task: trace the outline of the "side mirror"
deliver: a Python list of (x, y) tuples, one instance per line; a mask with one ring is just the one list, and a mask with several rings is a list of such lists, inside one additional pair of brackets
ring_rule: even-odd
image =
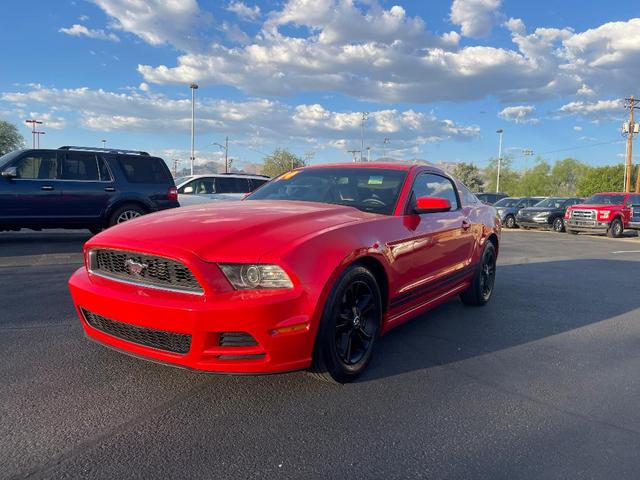
[(6, 178), (12, 179), (13, 178), (17, 178), (18, 176), (18, 172), (16, 167), (10, 167), (2, 171), (1, 175)]
[(183, 192), (185, 194), (193, 194), (193, 190), (194, 191), (192, 186), (186, 186)]
[(451, 210), (451, 204), (449, 200), (445, 198), (435, 197), (418, 197), (416, 200), (416, 204), (414, 208), (414, 213), (421, 214), (427, 213), (446, 212)]

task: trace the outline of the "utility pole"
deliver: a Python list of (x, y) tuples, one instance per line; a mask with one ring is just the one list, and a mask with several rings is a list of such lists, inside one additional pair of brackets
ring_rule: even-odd
[(361, 142), (360, 159), (361, 163), (363, 161), (364, 143), (364, 122), (368, 119), (369, 113), (370, 112), (362, 112), (361, 123)]
[[(636, 104), (636, 99), (632, 96), (625, 99), (625, 108), (629, 108), (629, 121), (627, 127), (625, 128), (627, 135), (627, 140), (625, 172), (625, 192), (631, 192), (631, 185), (633, 173), (633, 135), (637, 133), (635, 119), (635, 109), (640, 108)], [(636, 181), (635, 192), (640, 194), (640, 169)]]
[(371, 147), (367, 146), (366, 148), (367, 152), (367, 162), (370, 162), (370, 159)]
[(386, 146), (390, 143), (390, 139), (389, 137), (385, 137), (383, 141), (383, 157), (387, 158), (386, 157), (386, 151), (387, 153)]
[(504, 129), (499, 129), (495, 132), (499, 134), (499, 144), (498, 157), (497, 174), (496, 189), (496, 193), (499, 193), (500, 191), (499, 187), (500, 183), (501, 159), (502, 159), (502, 146)]
[(176, 158), (174, 158), (173, 161), (173, 177), (175, 178), (177, 177), (177, 173), (178, 167), (180, 160)]
[(194, 174), (195, 152), (195, 90), (198, 89), (198, 85), (195, 83), (191, 83), (190, 87), (192, 95), (192, 105), (191, 128), (191, 145), (190, 168), (190, 174), (192, 175)]
[(357, 162), (357, 156), (356, 156), (359, 152), (361, 155), (361, 150), (348, 150), (347, 152), (352, 154), (353, 160), (353, 162)]
[(36, 125), (42, 124), (44, 122), (34, 119), (29, 119), (24, 121), (26, 122), (24, 123), (31, 124), (32, 126), (32, 148), (36, 149)]
[(225, 173), (229, 173), (230, 166), (231, 166), (229, 161), (228, 154), (228, 144), (229, 138), (227, 135), (225, 138), (225, 144), (223, 145), (219, 143), (215, 142), (211, 144), (219, 147), (224, 150), (225, 154)]
[(35, 131), (34, 133), (36, 136), (36, 147), (34, 147), (40, 149), (40, 135), (43, 135), (47, 132), (41, 131)]
[(523, 149), (522, 152), (522, 154), (525, 158), (525, 172), (528, 171), (528, 157), (532, 156), (534, 155), (534, 151), (530, 149)]
[(102, 144), (102, 148), (105, 148), (106, 146), (106, 139), (103, 139), (101, 140)]

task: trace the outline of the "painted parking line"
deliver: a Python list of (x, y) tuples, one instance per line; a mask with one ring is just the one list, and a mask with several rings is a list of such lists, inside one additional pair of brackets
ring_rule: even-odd
[(616, 254), (633, 253), (640, 253), (640, 250), (624, 250), (620, 251), (615, 251), (611, 252), (612, 254)]

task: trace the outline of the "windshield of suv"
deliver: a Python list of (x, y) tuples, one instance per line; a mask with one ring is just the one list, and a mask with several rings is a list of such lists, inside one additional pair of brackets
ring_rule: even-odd
[(5, 165), (12, 161), (15, 158), (21, 153), (22, 153), (22, 150), (17, 150), (6, 154), (2, 156), (0, 156), (0, 169), (3, 169)]
[(518, 203), (520, 199), (516, 198), (505, 198), (500, 200), (494, 204), (494, 207), (504, 207), (508, 208), (511, 207), (515, 207)]
[(625, 196), (621, 194), (597, 194), (590, 197), (584, 202), (585, 204), (604, 205), (620, 205), (623, 203)]
[(266, 184), (244, 200), (292, 200), (327, 203), (351, 206), (363, 211), (388, 215), (392, 214), (401, 188), (406, 175), (406, 171), (390, 169), (356, 168), (327, 168), (296, 170), (286, 173)]
[(535, 205), (535, 207), (541, 207), (546, 208), (557, 209), (564, 208), (569, 200), (565, 198), (548, 198), (543, 200)]

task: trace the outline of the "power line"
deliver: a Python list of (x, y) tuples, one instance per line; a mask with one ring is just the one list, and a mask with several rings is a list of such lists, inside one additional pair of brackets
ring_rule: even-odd
[(542, 155), (561, 152), (574, 150), (581, 149), (590, 148), (598, 146), (607, 145), (618, 143), (622, 143), (624, 140), (613, 140), (615, 141), (610, 141), (591, 144), (587, 145), (572, 147), (542, 152), (539, 152), (538, 155)]

